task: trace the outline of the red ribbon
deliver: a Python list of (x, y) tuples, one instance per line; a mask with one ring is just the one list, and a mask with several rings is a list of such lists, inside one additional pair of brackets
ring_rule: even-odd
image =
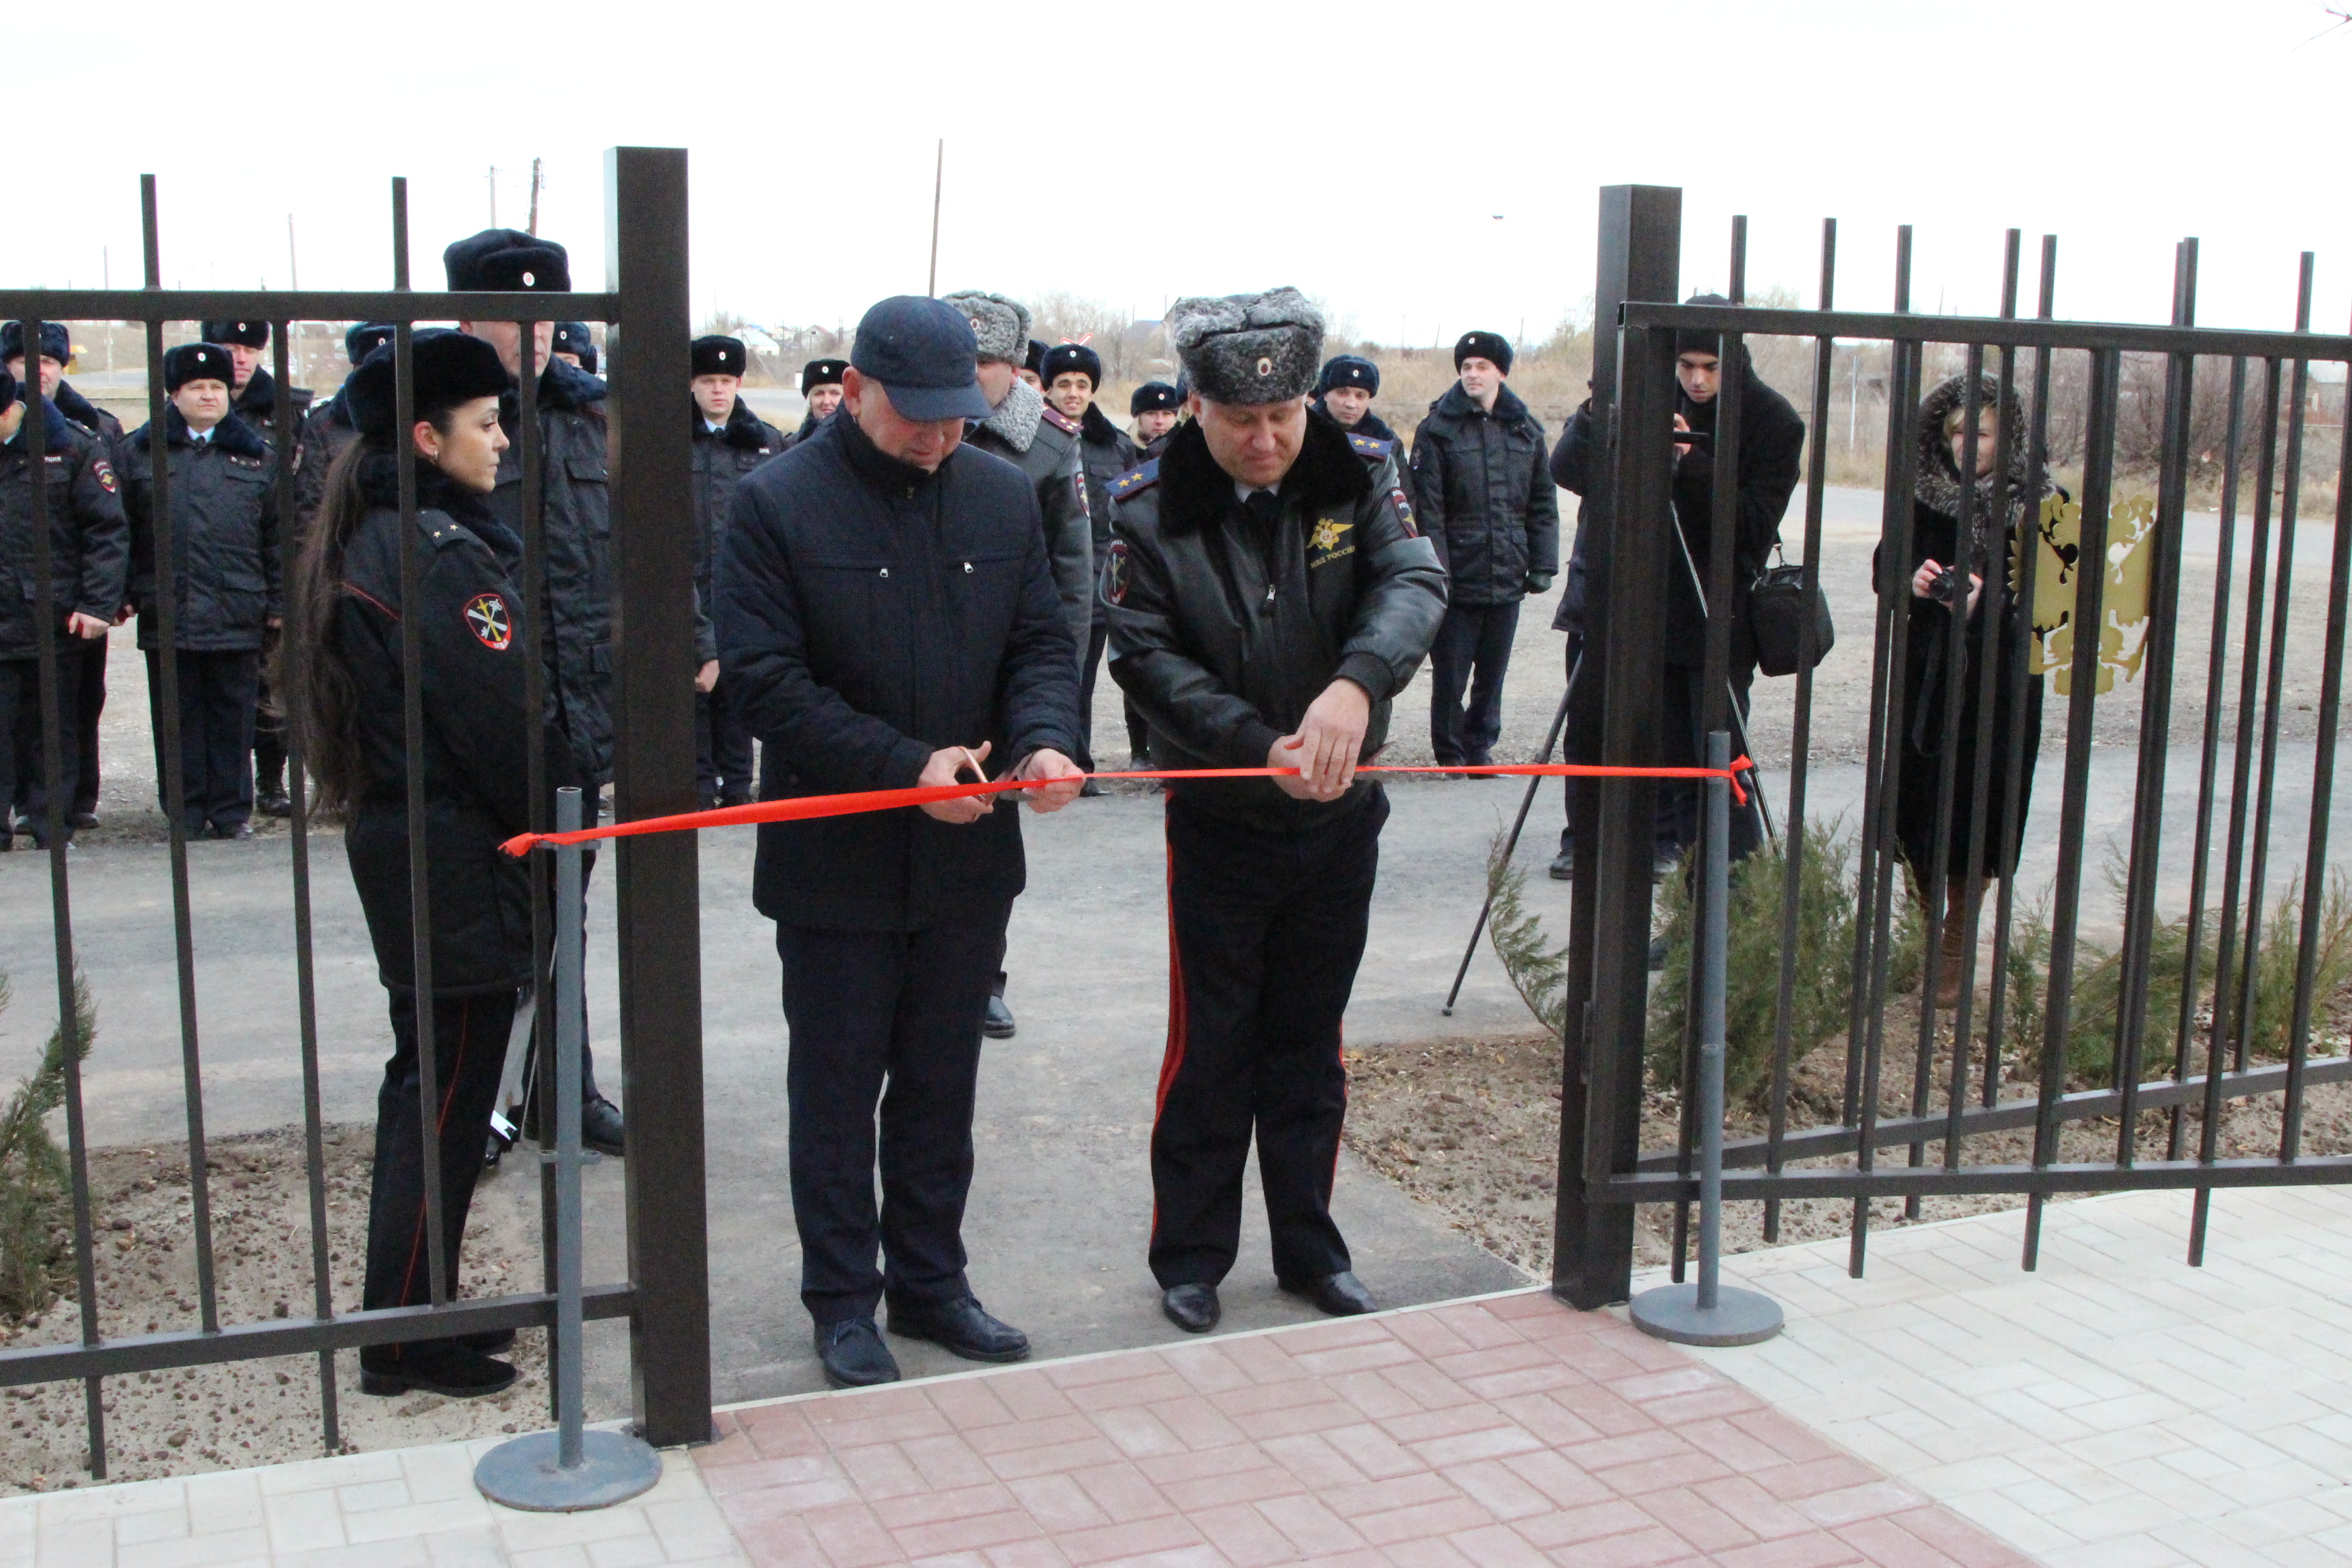
[[(1072, 780), (1067, 774), (1062, 779), (1004, 780), (848, 793), (765, 801), (742, 805), (635, 820), (565, 833), (521, 834), (505, 842), (500, 848), (518, 858), (540, 845), (562, 846), (632, 836), (853, 815), (1042, 787)], [(1738, 775), (1754, 768), (1744, 754), (1724, 770), (1697, 767), (1622, 767), (1567, 763), (1363, 766), (1356, 770), (1359, 774), (1473, 773), (1495, 776), (1589, 777), (1645, 777), (1673, 779), (1728, 778), (1736, 799), (1744, 805), (1748, 798)], [(1297, 768), (1251, 767), (1182, 771), (1103, 772), (1077, 776), (1100, 780), (1171, 780), (1268, 777), (1298, 774)]]

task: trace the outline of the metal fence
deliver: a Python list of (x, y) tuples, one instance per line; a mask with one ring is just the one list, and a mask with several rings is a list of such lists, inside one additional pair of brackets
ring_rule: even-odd
[[(146, 288), (137, 290), (0, 290), (0, 319), (23, 320), (29, 346), (43, 321), (128, 321), (144, 323), (152, 428), (164, 429), (164, 324), (226, 318), (272, 322), (277, 384), (289, 387), (288, 325), (293, 321), (392, 321), (404, 424), (415, 323), (454, 321), (603, 321), (614, 343), (610, 426), (615, 814), (634, 817), (691, 810), (693, 799), (692, 594), (688, 431), (677, 398), (688, 371), (687, 155), (681, 149), (615, 148), (605, 154), (607, 289), (570, 293), (440, 293), (411, 289), (405, 181), (391, 182), (393, 287), (388, 292), (164, 290), (153, 177), (142, 178)], [(176, 695), (175, 597), (167, 442), (152, 442), (161, 739), (199, 1318), (196, 1328), (109, 1339), (101, 1335), (79, 1053), (64, 1053), (79, 1345), (0, 1350), (0, 1385), (83, 1379), (91, 1476), (108, 1471), (101, 1381), (126, 1373), (315, 1352), (324, 1446), (340, 1447), (333, 1353), (341, 1349), (555, 1323), (553, 1226), (542, 1227), (543, 1289), (458, 1300), (444, 1275), (438, 1161), (425, 1159), (431, 1304), (338, 1313), (331, 1300), (311, 924), (310, 826), (299, 751), (289, 757), (292, 900), (313, 1292), (310, 1315), (231, 1325), (219, 1321)], [(643, 1436), (658, 1446), (707, 1439), (710, 1415), (696, 842), (691, 834), (625, 840), (618, 848), (616, 895), (622, 1070), (635, 1137), (625, 1163), (628, 1279), (586, 1288), (586, 1316), (630, 1322), (635, 1415)], [(75, 1030), (75, 940), (60, 790), (59, 658), (43, 637), (38, 663), (59, 1027)], [(525, 328), (518, 432), (532, 705), (545, 703), (546, 555), (533, 333)], [(431, 889), (425, 853), (420, 630), (412, 616), (404, 622), (414, 939), (419, 992), (431, 990)], [(58, 624), (51, 592), (48, 486), (37, 377), (26, 386), (40, 621)], [(272, 431), (281, 529), (296, 519), (291, 400), (279, 395)], [(422, 1125), (434, 1126), (437, 1093), (431, 1007), (419, 1007)], [(531, 724), (529, 768), (536, 831), (551, 805), (541, 727)], [(534, 937), (542, 977), (550, 951), (548, 869), (534, 857)], [(402, 530), (402, 573), (412, 592), (419, 579), (417, 531)], [(415, 518), (415, 452), (402, 443), (403, 517)], [(541, 1156), (541, 1218), (551, 1221), (552, 1184)], [(539, 1045), (548, 1046), (552, 1008), (535, 1012)], [(287, 676), (299, 685), (304, 649), (290, 647)], [(538, 1050), (543, 1082), (554, 1053)]]
[[(1602, 191), (1593, 412), (1603, 449), (1582, 521), (1601, 546), (1571, 755), (1617, 764), (1655, 764), (1668, 578), (1687, 569), (1674, 530), (1675, 334), (1715, 333), (1726, 371), (1716, 426), (1707, 604), (1731, 602), (1741, 409), (1739, 353), (1751, 336), (1811, 340), (1811, 431), (1825, 428), (1833, 345), (1862, 340), (1892, 345), (1867, 730), (1842, 1091), (1836, 1121), (1792, 1131), (1791, 1069), (1813, 1041), (1792, 1039), (1804, 856), (1822, 852), (1807, 796), (1815, 689), (1809, 660), (1795, 680), (1780, 898), (1780, 966), (1759, 1136), (1727, 1146), (1726, 1196), (1762, 1202), (1768, 1240), (1790, 1199), (1851, 1200), (1852, 1271), (1863, 1271), (1874, 1199), (2000, 1193), (2029, 1200), (2023, 1267), (2034, 1267), (2042, 1205), (2060, 1193), (2161, 1187), (2195, 1191), (2188, 1257), (2200, 1261), (2215, 1189), (2352, 1180), (2352, 1155), (2305, 1153), (2303, 1115), (2311, 1085), (2352, 1079), (2352, 1058), (2311, 1056), (2334, 794), (2352, 540), (2343, 431), (2324, 627), (2290, 616), (2312, 363), (2352, 361), (2352, 337), (2311, 333), (2308, 254), (2291, 332), (2197, 328), (2197, 241), (2179, 246), (2171, 323), (2147, 326), (2053, 320), (2056, 237), (2041, 245), (2038, 313), (2020, 317), (2020, 236), (2008, 235), (2000, 315), (1957, 319), (1911, 311), (1909, 229), (1899, 231), (1892, 311), (1834, 310), (1837, 227), (1823, 226), (1817, 310), (1743, 306), (1746, 226), (1734, 220), (1729, 306), (1680, 305), (1681, 192), (1623, 185)], [(1653, 916), (1650, 782), (1611, 778), (1579, 805), (1554, 1290), (1584, 1307), (1626, 1297), (1639, 1203), (1675, 1204), (1677, 1279), (1696, 1181), (1688, 1112), (1672, 1148), (1641, 1147)], [(1967, 430), (1982, 412), (2023, 414), (2025, 473), (2042, 473), (2056, 437), (2080, 436), (2079, 523), (2031, 504), (2004, 563), (1967, 560), (1975, 491), (1960, 485), (1959, 582), (1978, 571), (1991, 627), (2012, 597), (2020, 610), (2007, 658), (1965, 658), (1968, 605), (1955, 601), (1941, 647), (1913, 660), (1914, 422), (1930, 355), (1960, 360)], [(2112, 1026), (2087, 1063), (2079, 1014), (2095, 710), (2123, 612), (2112, 562), (2147, 551), (2137, 671), (2139, 713), (2120, 878), (2121, 942), (2111, 956)], [(2034, 814), (2057, 813), (2046, 958), (2019, 951), (2032, 924), (2004, 875), (1984, 925), (1967, 916), (1957, 1000), (1937, 1003), (1944, 905), (1976, 908), (1985, 849), (2020, 846), (2019, 785), (2040, 738), (2024, 732), (2027, 682), (2049, 679), (2064, 710), (2064, 742)], [(2318, 641), (2321, 673), (2294, 939), (2281, 949), (2263, 916), (2279, 816), (2284, 669)], [(2228, 370), (2212, 602), (2183, 603), (2182, 567), (2191, 462), (2192, 399), (2217, 361)], [(2159, 452), (2149, 505), (2122, 505), (2116, 456), (2126, 356), (2160, 356)], [(2181, 632), (2210, 626), (2202, 705), (2193, 722), (2198, 790), (2190, 829), (2165, 814)], [(1967, 827), (1964, 886), (1948, 887), (1943, 856), (1912, 874), (1895, 831), (1905, 768), (1934, 767), (1935, 845)], [(2284, 1097), (2275, 1151), (2259, 1158), (2221, 1158), (2216, 1141), (2225, 1101), (2274, 1092)], [(1828, 442), (1816, 438), (1786, 532), (1801, 539), (1805, 588), (1821, 580)], [(2292, 973), (2283, 1060), (2250, 1060), (2256, 991)], [(1729, 628), (1709, 618), (1702, 729), (1726, 721)], [(2112, 1159), (2061, 1161), (2062, 1128), (2107, 1117), (2119, 1124)], [(1963, 701), (1924, 702), (1911, 672), (1927, 666), (1956, 695), (1975, 688), (1974, 767), (1959, 769)], [(1922, 964), (1915, 1033), (1890, 1040), (1894, 980), (1907, 946)], [(2053, 373), (2071, 356), (2087, 364), (2079, 432), (2053, 412)], [(2032, 1130), (2028, 1161), (1971, 1163), (1970, 1136)], [(2002, 420), (1989, 516), (2005, 517), (2012, 426)], [(2061, 604), (2071, 633), (2038, 649), (2037, 598)], [(1942, 728), (1931, 750), (1906, 745), (1923, 710)], [(2186, 868), (2187, 899), (2159, 898), (2159, 874)], [(1980, 1016), (1972, 983), (1987, 948), (1994, 979)], [(2032, 1095), (2001, 1096), (2005, 1070), (2032, 1079)], [(2013, 997), (2038, 1007), (2038, 1022), (2021, 1028)], [(2144, 1158), (2139, 1140), (2158, 1132), (2163, 1157)]]

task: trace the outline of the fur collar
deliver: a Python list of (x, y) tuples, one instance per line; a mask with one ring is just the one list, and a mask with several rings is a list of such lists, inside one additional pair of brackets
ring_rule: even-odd
[[(1945, 419), (1956, 410), (1965, 411), (1966, 376), (1951, 377), (1933, 389), (1922, 403), (1916, 429), (1915, 500), (1937, 513), (1958, 520), (1962, 503), (1960, 478), (1943, 429)], [(2023, 517), (2029, 497), (2036, 502), (2053, 488), (2046, 473), (2035, 479), (2028, 474), (2029, 451), (2021, 409), (2013, 395), (2003, 421), (2010, 442), (2011, 457), (2007, 484), (2008, 529), (2014, 530)], [(1985, 558), (1984, 547), (1991, 533), (1992, 474), (1977, 479), (1971, 511), (1978, 559)], [(1994, 409), (1999, 402), (1999, 379), (1987, 374), (1979, 378), (1980, 406)]]
[[(755, 452), (772, 446), (769, 429), (740, 395), (736, 399), (726, 420), (716, 437), (730, 447)], [(693, 406), (693, 429), (698, 437), (706, 428), (706, 421), (698, 405)]]
[[(1457, 381), (1430, 407), (1433, 414), (1457, 419), (1490, 416), (1499, 424), (1519, 424), (1528, 421), (1531, 417), (1526, 405), (1506, 384), (1498, 389), (1496, 399), (1491, 413), (1482, 409)], [(1365, 434), (1373, 433), (1363, 429), (1360, 422), (1357, 429)]]
[(1045, 408), (1043, 394), (1017, 377), (1004, 399), (986, 419), (979, 422), (982, 426), (995, 433), (1017, 453), (1025, 454), (1034, 442)]
[[(509, 528), (495, 516), (482, 495), (455, 483), (431, 463), (418, 461), (415, 470), (416, 512), (441, 511), (467, 528), (496, 552), (520, 553), (520, 544)], [(361, 496), (373, 507), (395, 509), (399, 506), (397, 458), (392, 453), (371, 449), (363, 451), (358, 459), (356, 479)]]
[(1081, 438), (1090, 444), (1101, 446), (1114, 446), (1124, 436), (1095, 403), (1089, 402), (1080, 423)]
[(257, 367), (243, 391), (236, 395), (232, 404), (233, 412), (259, 425), (274, 412), (276, 401), (276, 383), (268, 371)]
[[(607, 384), (551, 355), (540, 378), (537, 405), (543, 411), (581, 411), (604, 401), (608, 395)], [(520, 408), (519, 391), (512, 386), (501, 397), (501, 416), (511, 419)]]
[(60, 381), (54, 395), (49, 401), (67, 417), (94, 432), (105, 434), (107, 416), (89, 402), (68, 383)]
[[(269, 450), (267, 441), (249, 423), (233, 412), (214, 427), (212, 443), (226, 452), (255, 459), (267, 458)], [(192, 447), (194, 443), (185, 421), (176, 405), (166, 404), (165, 411), (167, 445)], [(151, 448), (152, 423), (133, 433), (131, 442), (142, 451)]]
[[(1216, 462), (1196, 421), (1180, 424), (1158, 460), (1163, 499), (1160, 514), (1162, 528), (1176, 533), (1203, 528), (1235, 508), (1234, 480)], [(1372, 479), (1364, 460), (1356, 455), (1346, 430), (1318, 410), (1310, 410), (1301, 452), (1279, 488), (1281, 498), (1313, 508), (1356, 501), (1370, 491)]]

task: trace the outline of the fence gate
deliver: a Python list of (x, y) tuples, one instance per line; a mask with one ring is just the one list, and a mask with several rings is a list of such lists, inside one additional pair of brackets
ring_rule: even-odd
[[(605, 157), (607, 286), (602, 293), (442, 293), (411, 289), (405, 181), (392, 181), (393, 289), (377, 292), (164, 290), (153, 176), (142, 178), (146, 288), (135, 290), (0, 289), (0, 318), (23, 321), (28, 347), (44, 321), (140, 321), (145, 326), (149, 417), (163, 429), (165, 323), (223, 319), (270, 321), (278, 385), (289, 387), (289, 325), (302, 321), (394, 321), (400, 407), (409, 407), (411, 339), (415, 322), (583, 320), (609, 324), (615, 816), (627, 819), (693, 809), (693, 620), (688, 431), (679, 395), (688, 378), (688, 162), (683, 149), (614, 148)], [(64, 1052), (79, 1344), (0, 1351), (0, 1386), (78, 1378), (85, 1383), (90, 1475), (107, 1475), (102, 1380), (123, 1373), (315, 1352), (324, 1446), (340, 1447), (333, 1352), (367, 1345), (553, 1324), (553, 1253), (541, 1246), (548, 1278), (538, 1291), (453, 1300), (435, 1246), (429, 1306), (336, 1312), (329, 1265), (311, 920), (310, 833), (299, 752), (290, 756), (292, 907), (313, 1290), (310, 1315), (226, 1325), (219, 1321), (192, 915), (169, 619), (174, 598), (166, 443), (152, 444), (161, 639), (159, 713), (189, 1161), (190, 1232), (198, 1280), (195, 1326), (127, 1337), (101, 1336), (82, 1085), (75, 1050)], [(642, 1436), (656, 1446), (708, 1440), (710, 1418), (697, 850), (692, 834), (628, 839), (618, 847), (616, 896), (622, 1062), (633, 1134), (625, 1168), (629, 1278), (586, 1288), (586, 1316), (629, 1321), (635, 1413)], [(519, 393), (525, 595), (544, 605), (545, 527), (540, 506), (541, 447), (532, 331), (523, 331)], [(48, 861), (59, 1016), (71, 1045), (76, 971), (69, 858), (53, 820)], [(39, 380), (26, 377), (40, 618), (56, 625), (48, 567), (48, 509)], [(44, 639), (38, 665), (48, 802), (59, 811), (58, 659)], [(425, 859), (421, 791), (410, 800), (415, 936), (420, 970), (429, 974), (431, 889)], [(546, 857), (534, 857), (534, 927), (542, 977), (550, 950)], [(546, 614), (529, 617), (530, 702), (544, 705)], [(423, 1121), (436, 1120), (431, 1008), (420, 1009)], [(532, 726), (530, 763), (535, 814), (550, 807), (541, 727)], [(271, 442), (289, 460), (297, 440), (289, 398), (278, 397)], [(410, 776), (420, 776), (421, 696), (407, 681)], [(297, 517), (291, 460), (279, 463), (277, 500), (282, 520)], [(440, 1234), (437, 1162), (425, 1160), (428, 1228)], [(403, 445), (403, 512), (414, 516), (413, 451)], [(404, 530), (404, 570), (414, 572), (416, 530)], [(541, 1163), (542, 1219), (551, 1206), (551, 1179)], [(553, 1009), (535, 1013), (544, 1047)], [(288, 676), (305, 678), (295, 648)]]
[[(2307, 1089), (2352, 1077), (2344, 1042), (2311, 1054), (2319, 1010), (2341, 1006), (2352, 921), (2330, 840), (2352, 550), (2352, 425), (2338, 408), (2321, 450), (2312, 366), (2352, 362), (2352, 337), (2310, 332), (2312, 257), (2305, 255), (2292, 331), (2198, 329), (2196, 240), (2179, 245), (2171, 321), (2163, 327), (2053, 320), (2056, 237), (2042, 242), (2037, 312), (2020, 316), (2020, 236), (2010, 231), (1998, 318), (1926, 316), (1909, 309), (1910, 230), (1899, 230), (1891, 311), (1833, 310), (1837, 228), (1823, 225), (1818, 310), (1761, 309), (1742, 303), (1746, 220), (1733, 223), (1730, 305), (1679, 304), (1681, 192), (1622, 185), (1601, 192), (1593, 405), (1602, 456), (1582, 515), (1592, 559), (1586, 672), (1570, 723), (1570, 758), (1638, 766), (1681, 761), (1655, 721), (1665, 680), (1667, 595), (1695, 573), (1675, 532), (1677, 337), (1706, 336), (1725, 367), (1711, 443), (1717, 477), (1739, 471), (1742, 347), (1753, 338), (1808, 340), (1811, 367), (1806, 470), (1782, 531), (1811, 590), (1822, 570), (1833, 350), (1885, 345), (1885, 454), (1849, 939), (1832, 955), (1805, 952), (1807, 858), (1836, 852), (1807, 793), (1825, 784), (1810, 669), (1795, 678), (1784, 814), (1761, 899), (1777, 907), (1779, 977), (1751, 1104), (1765, 1131), (1727, 1147), (1726, 1197), (1762, 1201), (1767, 1240), (1790, 1201), (1850, 1204), (1851, 1269), (1862, 1272), (1874, 1200), (2011, 1194), (2029, 1204), (2023, 1267), (2034, 1267), (2042, 1205), (2061, 1194), (2158, 1187), (2194, 1191), (2188, 1257), (2200, 1262), (2215, 1189), (2352, 1181), (2352, 1156), (2303, 1152)], [(1677, 1279), (1696, 1183), (1689, 1115), (1670, 1147), (1642, 1147), (1644, 1070), (1675, 1055), (1652, 1017), (1652, 781), (1612, 778), (1580, 795), (1553, 1289), (1583, 1308), (1626, 1299), (1639, 1203), (1673, 1203)], [(1958, 583), (1982, 576), (1979, 604), (1913, 595), (1918, 456), (1954, 431), (1970, 462), (1992, 442), (1990, 496), (1958, 483)], [(1796, 1037), (1801, 958), (1846, 990), (1834, 1110), (1805, 1127), (1791, 1075), (1821, 1039)], [(1711, 517), (1679, 519), (1685, 538), (1705, 533), (1703, 603), (1729, 604), (1737, 587), (1735, 487), (1717, 482)], [(2218, 1137), (2226, 1102), (2281, 1094), (2280, 1129), (2256, 1157), (2222, 1157)], [(1698, 689), (1701, 729), (1719, 727), (1731, 709), (1728, 616), (1710, 616)], [(1966, 390), (1937, 433), (1915, 427), (1925, 389), (1957, 372)], [(1962, 924), (1957, 997), (1938, 1003), (1946, 906)], [(2297, 547), (2327, 550), (2324, 589), (2295, 595)], [(2334, 482), (2334, 521), (2299, 520), (2304, 490)], [(2084, 1159), (2083, 1122), (2115, 1121), (2112, 1154)], [(2114, 886), (2114, 945), (2095, 946), (2100, 882)], [(2189, 518), (2191, 484), (2219, 486), (2214, 521)], [(1999, 1160), (1970, 1160), (1970, 1139), (2015, 1142)], [(1929, 864), (1911, 865), (1899, 830), (1906, 816)], [(2123, 818), (2103, 849), (2088, 827), (2095, 814)], [(1994, 983), (1981, 1008), (1972, 982), (1988, 953)], [(2136, 474), (2117, 459), (2128, 432), (2140, 431)], [(2044, 689), (2051, 740), (2030, 714)], [(2047, 883), (2039, 909), (2016, 886)]]

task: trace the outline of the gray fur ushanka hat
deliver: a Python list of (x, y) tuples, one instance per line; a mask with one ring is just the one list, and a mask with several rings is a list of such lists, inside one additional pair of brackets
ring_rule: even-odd
[(1168, 310), (1167, 330), (1189, 376), (1192, 389), (1209, 401), (1236, 405), (1263, 405), (1304, 396), (1317, 385), (1324, 333), (1324, 320), (1312, 303), (1296, 288), (1283, 287), (1259, 293), (1216, 298), (1190, 297), (1177, 300)]
[(1028, 354), (1032, 317), (1027, 308), (1008, 297), (979, 290), (962, 290), (941, 297), (942, 302), (962, 313), (971, 324), (978, 345), (979, 360), (997, 360), (1023, 365)]

